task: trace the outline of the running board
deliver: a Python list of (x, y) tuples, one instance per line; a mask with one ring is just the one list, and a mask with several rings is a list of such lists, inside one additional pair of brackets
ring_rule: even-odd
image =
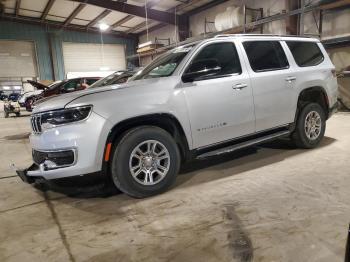
[(212, 151), (198, 155), (195, 159), (203, 159), (228, 153), (244, 148), (255, 145), (272, 140), (285, 136), (291, 133), (289, 132), (291, 131), (281, 131), (279, 132), (261, 137), (229, 146)]

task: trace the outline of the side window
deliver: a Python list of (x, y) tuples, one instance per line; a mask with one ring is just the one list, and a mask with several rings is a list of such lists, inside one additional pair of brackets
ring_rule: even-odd
[(315, 66), (323, 62), (324, 58), (324, 57), (320, 49), (317, 44), (318, 43), (312, 42), (290, 41), (286, 42), (298, 66), (303, 67)]
[(223, 42), (221, 43), (214, 43), (207, 46), (202, 49), (195, 57), (191, 62), (190, 66), (186, 70), (185, 74), (188, 73), (199, 72), (202, 70), (207, 70), (208, 68), (217, 67), (218, 69), (213, 73), (207, 76), (214, 77), (218, 77), (233, 74), (238, 74), (242, 73), (241, 65), (236, 48), (234, 43), (228, 42)]
[(248, 41), (243, 43), (246, 52), (252, 69), (256, 72), (262, 72), (267, 71), (280, 70), (289, 68), (289, 64), (287, 58), (281, 45), (279, 41)]
[(80, 83), (80, 79), (76, 80), (73, 80), (66, 83), (63, 87), (63, 88), (66, 92), (73, 91), (76, 89), (77, 89), (77, 88)]
[(95, 83), (98, 79), (91, 78), (87, 78), (89, 79), (85, 79), (87, 80), (85, 81), (88, 86), (89, 86)]

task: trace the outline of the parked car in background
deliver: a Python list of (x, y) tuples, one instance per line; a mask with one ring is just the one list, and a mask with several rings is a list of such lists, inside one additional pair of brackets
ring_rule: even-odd
[(8, 100), (12, 101), (17, 102), (21, 95), (20, 93), (12, 93), (8, 95)]
[(3, 93), (1, 94), (0, 95), (0, 100), (3, 101), (8, 98), (8, 95), (7, 95)]
[(130, 78), (137, 72), (135, 71), (118, 71), (106, 77), (99, 80), (89, 87), (89, 88), (93, 88), (107, 86), (109, 85), (120, 84), (127, 82), (129, 78)]
[(28, 81), (32, 86), (39, 90), (43, 90), (43, 92), (37, 95), (34, 95), (27, 98), (25, 104), (26, 110), (30, 112), (32, 111), (34, 103), (39, 100), (45, 98), (66, 93), (68, 93), (86, 89), (88, 87), (100, 79), (100, 77), (83, 77), (85, 78), (80, 78), (68, 79), (55, 83), (49, 86), (44, 85), (38, 82), (29, 80)]
[(35, 108), (31, 118), (33, 132), (30, 137), (34, 163), (28, 170), (17, 170), (18, 175), (25, 181), (31, 183), (38, 179), (54, 179), (93, 174), (105, 174), (115, 186), (125, 193), (138, 198), (151, 196), (165, 191), (175, 182), (181, 163), (220, 155), (280, 138), (289, 138), (298, 147), (308, 149), (317, 147), (324, 137), (327, 121), (337, 109), (338, 88), (335, 68), (319, 39), (300, 37), (284, 37), (264, 35), (223, 35), (214, 38), (175, 48), (156, 59), (124, 84), (90, 89), (40, 102)]
[(23, 94), (21, 96), (18, 101), (21, 107), (25, 107), (27, 99), (33, 96), (41, 94), (44, 91), (42, 90), (33, 90), (35, 91), (30, 91), (26, 92)]

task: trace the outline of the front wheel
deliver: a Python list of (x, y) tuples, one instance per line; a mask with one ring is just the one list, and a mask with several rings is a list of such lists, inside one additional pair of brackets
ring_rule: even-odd
[(314, 148), (318, 146), (324, 136), (325, 131), (326, 127), (326, 120), (325, 113), (323, 109), (319, 104), (315, 103), (310, 103), (305, 106), (301, 111), (297, 120), (296, 128), (292, 136), (293, 140), (298, 147), (307, 149)]
[(113, 155), (111, 166), (112, 179), (117, 188), (132, 197), (141, 198), (147, 197), (161, 193), (167, 190), (175, 181), (180, 165), (180, 157), (179, 150), (176, 143), (171, 135), (161, 128), (150, 126), (143, 126), (128, 131), (123, 137), (116, 148)]

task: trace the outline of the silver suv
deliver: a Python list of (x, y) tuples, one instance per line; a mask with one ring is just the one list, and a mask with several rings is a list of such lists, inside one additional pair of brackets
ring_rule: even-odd
[(43, 102), (35, 107), (31, 120), (33, 132), (30, 137), (34, 163), (29, 169), (16, 171), (25, 182), (33, 183), (37, 178), (54, 179), (95, 174), (106, 174), (120, 190), (134, 197), (142, 198), (163, 192), (174, 183), (181, 163), (195, 159), (202, 159), (236, 150), (278, 138), (289, 137), (301, 148), (314, 148), (319, 144), (325, 133), (326, 121), (337, 107), (337, 83), (334, 67), (321, 43), (318, 39), (261, 35), (223, 35), (210, 39), (178, 47), (158, 58), (124, 84), (91, 89), (58, 96)]

